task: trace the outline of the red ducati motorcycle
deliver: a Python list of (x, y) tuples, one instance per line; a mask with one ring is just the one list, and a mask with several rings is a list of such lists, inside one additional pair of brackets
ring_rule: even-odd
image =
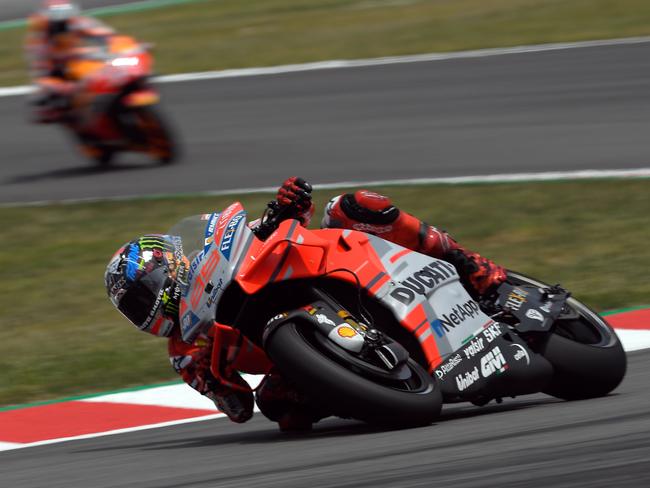
[[(180, 321), (183, 339), (190, 343), (200, 332), (226, 328), (243, 335), (264, 351), (281, 373), (333, 415), (382, 424), (417, 425), (428, 424), (438, 417), (443, 403), (467, 401), (482, 405), (494, 399), (542, 392), (564, 399), (580, 399), (606, 395), (620, 383), (626, 371), (626, 357), (618, 337), (606, 321), (557, 285), (550, 286), (512, 271), (493, 296), (477, 299), (464, 288), (453, 265), (365, 233), (340, 229), (308, 230), (297, 221), (268, 214), (254, 231), (247, 224), (244, 208), (237, 202), (221, 212), (182, 220), (169, 233), (178, 236), (191, 263), (181, 294)], [(214, 348), (212, 372), (220, 377), (219, 350)]]

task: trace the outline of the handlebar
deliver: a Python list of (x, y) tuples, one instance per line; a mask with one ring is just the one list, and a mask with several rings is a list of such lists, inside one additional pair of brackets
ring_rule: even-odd
[(278, 227), (280, 223), (290, 217), (290, 215), (295, 211), (295, 205), (282, 206), (276, 201), (272, 201), (267, 204), (267, 208), (264, 213), (258, 226), (253, 231), (258, 238), (265, 241)]
[(309, 202), (311, 205), (311, 198), (312, 186), (303, 179), (298, 177), (292, 177), (285, 182), (278, 193), (279, 197), (283, 193), (291, 195), (291, 204), (285, 205), (281, 205), (278, 200), (273, 200), (267, 204), (267, 208), (262, 217), (260, 223), (254, 231), (256, 235), (259, 239), (264, 240), (270, 236), (278, 227), (281, 222), (290, 218), (294, 218), (301, 213), (298, 202)]

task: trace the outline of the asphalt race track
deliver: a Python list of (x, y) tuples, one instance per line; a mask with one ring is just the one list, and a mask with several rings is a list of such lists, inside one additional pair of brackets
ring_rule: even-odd
[(610, 396), (587, 401), (565, 402), (541, 395), (519, 398), (480, 408), (465, 403), (445, 407), (440, 421), (428, 427), (408, 430), (373, 430), (363, 424), (336, 419), (321, 421), (309, 435), (283, 435), (259, 414), (247, 424), (238, 425), (222, 419), (174, 427), (24, 449), (0, 453), (3, 486), (15, 488), (29, 487), (68, 488), (80, 487), (111, 488), (296, 487), (483, 487), (649, 487), (650, 419), (648, 385), (650, 381), (650, 352), (636, 352), (629, 356), (628, 374), (622, 385)]
[[(72, 153), (55, 127), (33, 127), (24, 122), (22, 98), (0, 98), (3, 162), (0, 168), (0, 201), (5, 202), (269, 186), (296, 172), (316, 182), (598, 168), (616, 169), (646, 167), (650, 161), (648, 138), (650, 78), (650, 44), (529, 54), (198, 82), (163, 85), (166, 107), (182, 134), (187, 157), (178, 165), (163, 168), (146, 166), (129, 157), (111, 171), (101, 173)], [(378, 431), (356, 422), (332, 419), (319, 423), (310, 435), (284, 436), (260, 415), (242, 426), (223, 419), (0, 453), (1, 486), (47, 488), (285, 487), (529, 487), (650, 487), (648, 459), (650, 452), (650, 351), (630, 353), (627, 379), (610, 397), (567, 403), (542, 395), (512, 399), (480, 408), (467, 404), (446, 406), (439, 422), (422, 429)]]
[(649, 166), (648, 127), (650, 123), (650, 43), (441, 61), (166, 84), (162, 85), (166, 113), (172, 116), (186, 151), (181, 163), (163, 168), (147, 164), (130, 155), (122, 159), (113, 170), (100, 171), (80, 157), (59, 128), (28, 125), (23, 97), (0, 98), (0, 146), (4, 154), (0, 172), (0, 202), (6, 202), (217, 190), (277, 185), (288, 175), (300, 174), (315, 183), (578, 169), (625, 169)]

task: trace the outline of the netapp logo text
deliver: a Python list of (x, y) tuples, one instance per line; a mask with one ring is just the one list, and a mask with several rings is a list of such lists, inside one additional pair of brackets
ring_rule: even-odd
[(478, 304), (473, 300), (469, 300), (463, 304), (459, 304), (452, 308), (449, 314), (443, 314), (440, 320), (446, 331), (464, 322), (465, 320), (473, 318), (479, 315), (480, 311)]
[(426, 296), (428, 292), (435, 288), (436, 286), (452, 277), (456, 274), (454, 265), (439, 260), (434, 263), (428, 265), (421, 269), (405, 280), (400, 282), (401, 286), (395, 289), (390, 293), (391, 297), (406, 305), (408, 305), (414, 301), (417, 295)]

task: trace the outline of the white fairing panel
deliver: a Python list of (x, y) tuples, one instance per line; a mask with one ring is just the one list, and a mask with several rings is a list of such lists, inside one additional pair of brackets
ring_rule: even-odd
[(252, 239), (252, 233), (247, 225), (246, 213), (239, 204), (233, 204), (221, 213), (214, 213), (206, 221), (203, 248), (192, 260), (188, 277), (189, 286), (184, 290), (181, 302), (181, 313), (180, 322), (182, 335), (184, 342), (192, 342), (199, 333), (207, 331), (213, 324), (217, 307), (225, 289), (232, 280), (239, 261)]
[[(494, 322), (478, 308), (479, 307), (462, 285), (454, 266), (450, 263), (415, 252), (409, 252), (397, 259), (394, 257), (408, 250), (398, 245), (370, 235), (371, 243), (391, 279), (374, 294), (384, 303), (408, 329), (413, 330), (421, 344), (431, 336), (435, 339), (438, 351), (443, 358), (457, 350), (469, 338), (477, 331)], [(414, 316), (422, 317), (422, 314), (414, 313), (419, 306), (424, 311), (424, 318), (418, 318), (418, 324), (412, 323)]]

